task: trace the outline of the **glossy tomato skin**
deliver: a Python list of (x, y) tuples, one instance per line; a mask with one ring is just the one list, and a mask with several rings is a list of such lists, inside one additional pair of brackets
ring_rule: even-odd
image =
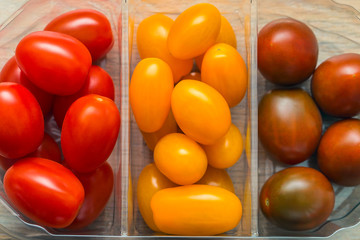
[(360, 54), (348, 53), (331, 57), (318, 66), (312, 78), (311, 87), (313, 97), (318, 105), (325, 113), (339, 117), (350, 117), (354, 116), (360, 112)]
[(154, 231), (159, 232), (160, 231), (155, 224), (153, 219), (153, 215), (150, 204), (152, 198), (155, 193), (162, 189), (178, 186), (167, 178), (159, 171), (154, 163), (151, 163), (144, 167), (140, 174), (137, 185), (137, 200), (140, 212), (142, 216), (148, 227)]
[(179, 59), (191, 59), (204, 53), (208, 48), (214, 44), (220, 31), (221, 21), (221, 15), (219, 11), (215, 6), (208, 3), (201, 3), (194, 5), (184, 11), (176, 18), (174, 23), (170, 30), (167, 43), (170, 53), (175, 57)]
[[(236, 49), (237, 47), (237, 42), (235, 33), (229, 21), (222, 15), (221, 16), (221, 24), (219, 33), (215, 43), (225, 43), (230, 45)], [(201, 55), (196, 57), (195, 60), (197, 66), (200, 71), (201, 69), (203, 58), (205, 53)]]
[(160, 129), (155, 132), (149, 133), (141, 131), (143, 137), (149, 149), (153, 151), (154, 150), (156, 145), (161, 138), (171, 133), (175, 133), (178, 131), (178, 127), (174, 117), (172, 111), (170, 110), (169, 114), (163, 125)]
[(42, 141), (44, 133), (44, 120), (40, 106), (35, 97), (22, 85), (15, 83), (9, 83), (0, 83), (0, 112), (4, 113), (0, 120), (0, 155), (6, 158), (20, 158), (31, 152), (35, 151)]
[(56, 228), (63, 228), (69, 225), (75, 218), (79, 210), (84, 198), (84, 189), (80, 182), (72, 172), (60, 164), (53, 161), (41, 158), (25, 158), (15, 163), (5, 174), (4, 179), (4, 186), (5, 192), (13, 205), (22, 213), (37, 223), (44, 226)]
[(201, 81), (201, 73), (199, 72), (190, 72), (190, 73), (186, 75), (181, 79), (185, 80), (188, 79), (192, 80), (196, 80)]
[(278, 161), (288, 164), (296, 164), (306, 160), (314, 153), (319, 143), (322, 131), (322, 117), (316, 105), (308, 93), (301, 89), (278, 89), (271, 91), (264, 95), (258, 107), (258, 132), (260, 141), (267, 152)]
[(132, 75), (129, 90), (129, 101), (137, 124), (141, 131), (148, 132), (154, 132), (160, 129), (164, 123), (170, 111), (170, 102), (171, 96), (174, 86), (173, 78), (171, 69), (167, 63), (160, 59), (156, 58), (147, 58), (140, 61), (137, 65)]
[(304, 167), (291, 167), (276, 173), (267, 180), (261, 189), (260, 198), (260, 203), (261, 209), (265, 216), (273, 223), (283, 228), (290, 230), (307, 230), (315, 228), (324, 222), (329, 216), (333, 210), (335, 199), (335, 195), (331, 184), (324, 175), (315, 169)]
[(43, 90), (56, 95), (69, 95), (79, 91), (84, 83), (92, 62), (90, 53), (84, 45), (78, 40), (70, 36), (61, 33), (46, 31), (37, 31), (29, 34), (22, 39), (17, 46), (15, 54), (17, 63), (21, 70), (23, 71), (30, 81)]
[(120, 126), (120, 115), (116, 105), (112, 100), (102, 96), (94, 94), (90, 94), (76, 100), (70, 107), (65, 116), (62, 128), (61, 141), (61, 145), (64, 157), (67, 163), (72, 170), (82, 173), (93, 171), (104, 163), (110, 155), (116, 143)]
[(209, 165), (215, 168), (223, 169), (228, 168), (234, 165), (238, 161), (242, 154), (244, 146), (243, 139), (239, 129), (232, 123), (227, 133), (213, 144), (211, 145), (203, 145), (203, 149), (205, 150), (207, 157)]
[(205, 185), (199, 185), (190, 185), (163, 189), (155, 193), (151, 201), (151, 206), (153, 213), (154, 221), (157, 227), (164, 233), (182, 235), (189, 235), (193, 236), (197, 235), (208, 236), (223, 233), (236, 227), (240, 220), (242, 215), (242, 206), (240, 201), (234, 193), (220, 187)]
[(185, 185), (192, 184), (201, 179), (205, 172), (208, 164), (206, 154), (199, 144), (187, 136), (181, 133), (172, 133), (161, 138), (154, 148), (154, 161), (157, 167), (165, 176), (178, 185)]
[(181, 80), (175, 87), (171, 97), (171, 107), (176, 121), (181, 129), (187, 136), (200, 143), (206, 145), (212, 144), (225, 135), (230, 127), (231, 121), (231, 116), (229, 107), (226, 101), (219, 92), (210, 86), (200, 81), (194, 80)]
[(88, 173), (75, 173), (76, 176), (80, 181), (84, 188), (85, 194), (83, 203), (74, 221), (66, 228), (73, 229), (80, 229), (85, 227), (91, 224), (101, 213), (104, 209), (106, 205), (109, 200), (113, 190), (114, 182), (114, 178), (113, 171), (109, 163), (106, 162), (98, 168), (92, 172)]
[(58, 32), (62, 33), (67, 34), (77, 39), (85, 45), (89, 51), (91, 55), (93, 61), (100, 59), (106, 55), (106, 53), (110, 51), (113, 46), (114, 41), (110, 22), (105, 15), (98, 11), (91, 9), (77, 9), (72, 11), (67, 12), (55, 18), (46, 26), (44, 30)]
[(247, 68), (243, 59), (236, 49), (229, 45), (224, 43), (218, 43), (209, 48), (206, 52), (202, 64), (201, 71), (202, 81), (208, 84), (220, 92), (227, 102), (229, 107), (233, 107), (240, 103), (240, 101), (244, 98), (247, 88)]
[(72, 103), (79, 98), (88, 94), (97, 94), (114, 100), (115, 92), (114, 84), (112, 79), (110, 75), (103, 69), (99, 66), (93, 65), (90, 69), (84, 84), (81, 89), (77, 92), (71, 95), (63, 96), (56, 96), (54, 101), (53, 110), (53, 114), (56, 122), (60, 129), (62, 126), (63, 120), (65, 116), (66, 112)]
[(18, 83), (24, 86), (25, 87), (32, 93), (39, 103), (43, 113), (44, 118), (48, 113), (49, 113), (52, 107), (54, 97), (53, 95), (46, 92), (39, 88), (30, 81), (21, 70), (17, 65), (15, 57), (11, 57), (8, 61), (4, 66), (0, 73), (0, 82), (11, 82)]
[(310, 28), (300, 21), (290, 18), (282, 18), (273, 21), (264, 26), (260, 31), (258, 35), (258, 67), (262, 75), (269, 81), (276, 84), (287, 85), (293, 85), (304, 81), (311, 76), (316, 67), (318, 55), (318, 45), (316, 37)]
[[(36, 157), (43, 158), (55, 161), (56, 162), (61, 163), (62, 159), (61, 158), (61, 152), (59, 148), (59, 147), (55, 141), (50, 135), (45, 132), (42, 141), (38, 147), (35, 151), (26, 155), (25, 157)], [(0, 156), (0, 165), (3, 170), (6, 170), (12, 166), (15, 162), (19, 160), (19, 158), (14, 159), (10, 159)]]
[(321, 171), (331, 180), (338, 184), (346, 186), (354, 186), (360, 184), (360, 120), (356, 119), (348, 119), (346, 120), (338, 121), (330, 126), (326, 131), (321, 139), (317, 153), (317, 160)]
[(204, 175), (196, 184), (212, 185), (213, 186), (221, 187), (231, 192), (235, 193), (235, 191), (233, 183), (226, 169), (219, 169), (212, 167), (209, 164)]
[(155, 14), (143, 20), (139, 25), (137, 32), (137, 46), (139, 54), (142, 59), (151, 57), (160, 58), (168, 64), (172, 70), (174, 81), (174, 83), (178, 82), (182, 77), (190, 72), (193, 66), (193, 59), (184, 60), (178, 59), (171, 55), (167, 47), (167, 41), (169, 32), (172, 26), (174, 21), (169, 17), (162, 14)]

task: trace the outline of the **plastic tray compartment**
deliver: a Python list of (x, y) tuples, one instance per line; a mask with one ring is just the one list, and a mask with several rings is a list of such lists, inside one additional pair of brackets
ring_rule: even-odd
[[(181, 1), (151, 0), (139, 1), (141, 0), (129, 0), (124, 4), (128, 11), (124, 10), (123, 23), (128, 22), (126, 31), (123, 36), (124, 47), (128, 47), (128, 51), (123, 52), (123, 58), (129, 59), (129, 65), (123, 70), (123, 77), (130, 77), (137, 63), (141, 60), (137, 49), (136, 40), (136, 34), (139, 23), (145, 18), (157, 13), (162, 13), (174, 19), (182, 12), (189, 7), (197, 3), (203, 2), (207, 2), (216, 6), (219, 10), (230, 22), (235, 32), (237, 40), (237, 49), (246, 63), (249, 70), (251, 53), (250, 22), (251, 0), (207, 1)], [(125, 234), (131, 236), (159, 236), (146, 226), (138, 209), (136, 188), (137, 184), (137, 180), (141, 171), (145, 166), (153, 161), (153, 154), (146, 145), (129, 107), (129, 127), (129, 160), (123, 162), (123, 170), (129, 169), (129, 173), (130, 177), (126, 186), (131, 197), (127, 203), (128, 213), (123, 213), (123, 217), (127, 216), (128, 225)], [(249, 169), (250, 155), (244, 150), (242, 156), (234, 166), (228, 169), (230, 175), (234, 184), (236, 194), (240, 199), (243, 205), (243, 214), (242, 219), (237, 227), (221, 236), (251, 236), (251, 185), (250, 187), (251, 175)], [(231, 109), (232, 117), (232, 121), (240, 130), (245, 142), (246, 134), (250, 142), (250, 109), (251, 105), (250, 70), (248, 79), (249, 87), (246, 95), (239, 105)], [(123, 82), (122, 88), (123, 94), (127, 93), (129, 80)], [(125, 12), (128, 12), (128, 16), (125, 16)], [(128, 37), (124, 36), (128, 33)], [(125, 124), (121, 127), (125, 128)], [(127, 115), (122, 115), (123, 118)]]
[[(121, 16), (121, 0), (86, 1), (64, 0), (28, 0), (18, 10), (14, 12), (4, 24), (0, 26), (0, 64), (1, 68), (9, 58), (13, 56), (18, 43), (23, 37), (31, 32), (43, 30), (46, 25), (55, 17), (70, 10), (79, 9), (95, 9), (105, 14), (111, 23), (114, 37), (114, 46), (104, 59), (98, 61), (97, 64), (106, 70), (111, 76), (113, 80), (115, 88), (115, 102), (120, 110), (120, 56), (121, 22), (118, 22)], [(1, 229), (11, 235), (17, 238), (25, 238), (55, 235), (61, 235), (65, 236), (78, 235), (100, 236), (105, 235), (120, 235), (120, 206), (119, 199), (122, 199), (120, 182), (118, 171), (120, 171), (120, 137), (108, 161), (113, 168), (114, 176), (114, 185), (113, 193), (108, 203), (103, 212), (95, 222), (86, 228), (78, 231), (70, 231), (47, 228), (40, 227), (13, 209), (4, 192), (3, 185), (0, 183), (0, 194), (2, 204), (9, 209), (10, 214), (0, 216), (2, 224)], [(60, 132), (52, 116), (46, 116), (46, 131), (54, 137), (60, 145)], [(1, 171), (1, 180), (4, 175), (4, 171)]]
[[(313, 31), (317, 38), (319, 46), (319, 50), (318, 65), (331, 56), (349, 52), (360, 53), (360, 31), (357, 31), (360, 23), (359, 14), (355, 9), (350, 6), (339, 4), (331, 0), (321, 0), (317, 1), (305, 0), (300, 1), (292, 0), (258, 0), (258, 7), (257, 15), (258, 23), (258, 32), (267, 23), (278, 18), (289, 17), (299, 20), (307, 24)], [(277, 228), (267, 220), (259, 209), (257, 215), (258, 219), (257, 223), (258, 235), (262, 237), (267, 236), (289, 236), (298, 237), (302, 236), (311, 237), (329, 237), (337, 231), (357, 224), (360, 220), (360, 208), (358, 208), (360, 195), (360, 187), (343, 187), (333, 184), (334, 190), (336, 195), (335, 206), (331, 215), (325, 223), (314, 230), (301, 232), (287, 231)], [(269, 177), (276, 172), (289, 166), (270, 160), (259, 142), (258, 147), (258, 190), (253, 194), (259, 195), (262, 186)], [(259, 71), (258, 73), (257, 80), (257, 97), (258, 103), (266, 92), (279, 87), (265, 80)], [(316, 157), (315, 153), (311, 158), (299, 165), (317, 168)], [(324, 127), (323, 132), (332, 123), (340, 119), (322, 115), (324, 123)], [(310, 78), (307, 81), (294, 87), (300, 87), (306, 90), (310, 95)]]

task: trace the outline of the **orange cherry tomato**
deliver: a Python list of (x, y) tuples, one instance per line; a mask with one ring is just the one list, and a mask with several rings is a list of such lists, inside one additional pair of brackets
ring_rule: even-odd
[(142, 216), (148, 227), (157, 232), (160, 231), (155, 224), (153, 219), (153, 215), (150, 204), (153, 196), (159, 190), (172, 187), (178, 186), (172, 182), (161, 173), (157, 168), (153, 162), (144, 167), (140, 174), (137, 185), (137, 200), (140, 212)]
[(176, 121), (183, 132), (194, 140), (202, 144), (212, 144), (226, 134), (229, 129), (231, 122), (231, 117), (228, 105), (220, 93), (210, 86), (202, 82), (195, 80), (182, 80), (174, 88), (171, 98), (171, 106)]
[(232, 166), (237, 162), (241, 155), (243, 151), (243, 139), (241, 134), (238, 128), (232, 123), (226, 135), (221, 138), (211, 145), (204, 145), (203, 148), (205, 150), (208, 160), (209, 165), (213, 167), (221, 169), (228, 168)]
[(208, 3), (199, 3), (187, 9), (178, 16), (170, 30), (167, 43), (170, 53), (175, 57), (181, 59), (191, 59), (204, 53), (208, 48), (214, 44), (220, 31), (221, 21), (221, 15), (218, 9), (214, 6)]
[(200, 184), (216, 186), (221, 187), (235, 193), (234, 186), (230, 176), (229, 176), (228, 172), (224, 169), (219, 169), (212, 167), (209, 165), (204, 175), (196, 184)]
[[(237, 47), (237, 42), (235, 33), (229, 21), (222, 15), (221, 18), (221, 24), (220, 31), (216, 40), (215, 43), (224, 43), (228, 44), (232, 46), (236, 49)], [(202, 60), (203, 61), (204, 54), (201, 55), (196, 57), (195, 60), (196, 64), (201, 71)]]
[(208, 164), (205, 152), (195, 141), (183, 134), (179, 133), (171, 133), (160, 139), (160, 140), (155, 147), (154, 154), (154, 161), (158, 169), (167, 177), (176, 184), (183, 185), (193, 184), (194, 183), (201, 179), (205, 172)]
[(163, 125), (158, 131), (151, 133), (149, 133), (141, 131), (141, 132), (146, 143), (149, 148), (149, 149), (153, 151), (158, 141), (163, 137), (168, 134), (172, 133), (176, 133), (178, 129), (177, 124), (174, 118), (172, 111), (170, 110), (169, 114)]
[(164, 123), (170, 111), (170, 101), (174, 83), (171, 69), (163, 60), (155, 58), (147, 58), (140, 61), (137, 66), (136, 66), (131, 79), (129, 90), (129, 99), (135, 119), (140, 129), (145, 132), (154, 132), (159, 130)]
[(171, 55), (167, 47), (167, 40), (170, 29), (174, 22), (171, 18), (166, 16), (162, 14), (155, 14), (143, 20), (139, 25), (137, 32), (137, 46), (139, 54), (142, 59), (152, 57), (160, 58), (168, 64), (172, 70), (174, 79), (174, 83), (178, 82), (182, 76), (187, 75), (191, 71), (193, 64), (192, 59), (186, 60), (181, 60), (176, 58)]
[(197, 185), (190, 185), (164, 189), (156, 192), (151, 201), (151, 207), (155, 224), (161, 231), (169, 234), (186, 235), (195, 235), (208, 236), (223, 233), (236, 227), (240, 220), (242, 215), (242, 206), (238, 197), (233, 193), (225, 189), (219, 187), (207, 185)]
[(186, 79), (198, 80), (201, 81), (201, 74), (198, 72), (192, 72), (182, 78), (185, 80)]
[(247, 70), (246, 65), (240, 54), (238, 53), (236, 49), (229, 45), (224, 43), (219, 43), (211, 47), (206, 53), (203, 60), (201, 72), (202, 76), (202, 81), (208, 84), (218, 90), (223, 96), (226, 100), (230, 107), (237, 105), (242, 100), (245, 95), (247, 88)]

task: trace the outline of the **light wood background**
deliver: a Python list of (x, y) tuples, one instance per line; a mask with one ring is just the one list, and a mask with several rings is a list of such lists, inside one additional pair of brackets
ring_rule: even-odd
[[(26, 0), (0, 0), (0, 27), (1, 29), (1, 24), (5, 22), (10, 15), (17, 10), (20, 6), (26, 2)], [(333, 240), (337, 239), (346, 240), (360, 240), (360, 224), (353, 227), (336, 233), (329, 239)], [(336, 2), (353, 6), (359, 13), (360, 17), (360, 0), (333, 0)], [(0, 240), (11, 239), (16, 239), (10, 236), (0, 229)], [(0, 215), (7, 214), (7, 209), (0, 204)], [(12, 222), (12, 224), (18, 224), (20, 229), (22, 229), (23, 222), (22, 224), (19, 220), (18, 222)], [(349, 35), (354, 31), (360, 31), (360, 25), (359, 30), (349, 29)], [(0, 222), (0, 226), (4, 223)], [(17, 229), (15, 225), (13, 229)], [(48, 239), (52, 239), (50, 236)], [(298, 1), (301, 2), (301, 0)], [(257, 0), (260, 1), (262, 0)], [(43, 239), (45, 238), (40, 238)], [(66, 238), (69, 239), (71, 238)]]

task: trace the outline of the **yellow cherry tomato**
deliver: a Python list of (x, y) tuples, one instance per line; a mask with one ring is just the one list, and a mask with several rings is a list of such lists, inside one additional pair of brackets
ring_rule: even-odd
[(137, 200), (140, 212), (145, 222), (152, 230), (156, 231), (160, 231), (154, 223), (153, 216), (150, 204), (153, 196), (159, 190), (172, 187), (178, 186), (172, 182), (161, 173), (156, 167), (154, 163), (151, 163), (144, 167), (139, 176), (137, 187)]
[(181, 59), (191, 59), (204, 53), (208, 48), (214, 44), (219, 33), (221, 24), (221, 16), (219, 10), (214, 6), (208, 3), (199, 3), (187, 9), (178, 16), (170, 30), (168, 38), (168, 47), (171, 54), (175, 57)]
[(205, 172), (208, 164), (205, 152), (200, 145), (185, 135), (180, 133), (172, 133), (165, 136), (156, 144), (154, 152), (154, 161), (158, 169), (168, 178), (175, 183), (181, 185), (185, 185), (192, 184), (201, 179)]
[(194, 140), (202, 144), (212, 144), (226, 134), (231, 124), (231, 116), (229, 107), (222, 95), (210, 86), (200, 81), (194, 80), (182, 80), (174, 88), (171, 98), (171, 107), (176, 121), (183, 132)]
[(221, 93), (228, 103), (230, 107), (237, 105), (242, 100), (245, 95), (247, 88), (247, 69), (244, 61), (241, 56), (236, 49), (229, 45), (224, 43), (218, 43), (211, 47), (206, 53), (203, 60), (201, 69), (202, 81), (208, 84), (216, 89)]
[(178, 82), (183, 76), (188, 74), (191, 70), (193, 66), (193, 62), (191, 59), (187, 60), (183, 60), (177, 59), (171, 55), (167, 47), (167, 40), (170, 29), (174, 22), (171, 18), (166, 16), (162, 14), (155, 14), (145, 19), (139, 24), (137, 32), (137, 46), (139, 54), (142, 59), (152, 57), (160, 58), (168, 64), (172, 70), (173, 73), (174, 83)]
[(234, 193), (235, 192), (233, 183), (228, 173), (225, 169), (220, 169), (214, 168), (209, 165), (204, 175), (196, 184), (212, 185), (213, 186), (221, 187), (225, 189)]
[[(231, 25), (227, 19), (222, 15), (221, 18), (221, 24), (220, 31), (216, 40), (215, 43), (224, 43), (228, 44), (232, 46), (236, 49), (237, 47), (237, 42), (235, 33)], [(195, 60), (196, 64), (201, 71), (202, 60), (203, 61), (204, 54), (201, 55), (196, 57)]]
[(156, 192), (151, 201), (151, 207), (155, 224), (163, 233), (182, 235), (197, 235), (206, 236), (218, 234), (225, 232), (234, 228), (238, 225), (242, 215), (242, 206), (238, 197), (233, 193), (225, 189), (219, 187), (207, 185), (194, 185), (190, 185), (164, 189)]
[(221, 169), (228, 168), (232, 166), (237, 162), (241, 155), (243, 151), (243, 139), (241, 134), (238, 128), (232, 123), (226, 135), (221, 138), (211, 145), (204, 145), (203, 148), (205, 151), (208, 158), (208, 163), (213, 167)]
[(141, 131), (141, 132), (146, 143), (149, 148), (149, 149), (153, 151), (158, 141), (163, 137), (168, 134), (172, 133), (176, 133), (178, 129), (177, 124), (174, 118), (172, 111), (170, 110), (169, 114), (163, 125), (158, 131), (151, 133), (149, 133)]
[(201, 81), (201, 74), (198, 72), (192, 72), (182, 78), (184, 81), (185, 79), (196, 80)]
[(129, 90), (129, 99), (135, 119), (140, 129), (145, 132), (154, 132), (159, 130), (168, 116), (170, 109), (170, 101), (173, 88), (173, 81), (172, 72), (167, 63), (160, 59), (154, 58), (147, 58), (140, 61), (135, 68), (131, 80)]

